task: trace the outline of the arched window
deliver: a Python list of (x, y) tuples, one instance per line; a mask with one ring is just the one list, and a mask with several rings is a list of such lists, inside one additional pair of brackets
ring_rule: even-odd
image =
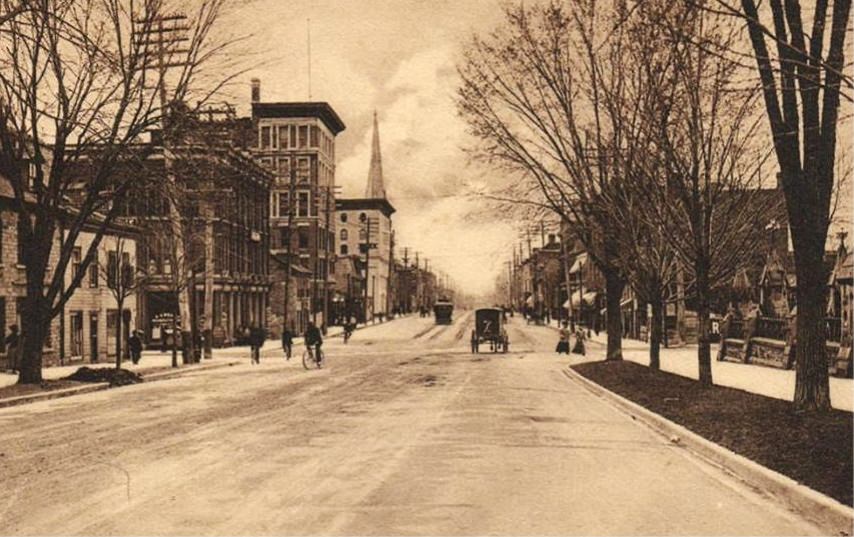
[(342, 223), (346, 223), (348, 218), (347, 213), (343, 212), (341, 213), (340, 214), (340, 220)]
[(340, 246), (340, 254), (343, 255), (348, 255), (348, 245), (344, 244), (343, 244), (341, 245)]
[(343, 241), (347, 241), (348, 239), (348, 230), (346, 229), (342, 229), (340, 232), (340, 240)]

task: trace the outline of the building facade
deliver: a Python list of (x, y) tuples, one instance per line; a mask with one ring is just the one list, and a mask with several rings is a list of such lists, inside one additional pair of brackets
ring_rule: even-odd
[[(270, 203), (270, 254), (281, 261), (273, 264), (270, 333), (280, 334), (285, 318), (293, 331), (302, 332), (308, 320), (320, 326), (328, 324), (330, 304), (334, 296), (335, 247), (335, 137), (346, 128), (344, 124), (329, 104), (322, 102), (280, 103), (260, 101), (260, 82), (253, 79), (252, 96), (252, 125), (257, 136), (253, 151), (256, 161), (273, 173), (275, 178), (271, 190)], [(311, 273), (308, 303), (309, 319), (304, 319), (301, 314), (304, 297), (293, 303), (285, 300), (285, 282), (289, 264), (294, 262)]]

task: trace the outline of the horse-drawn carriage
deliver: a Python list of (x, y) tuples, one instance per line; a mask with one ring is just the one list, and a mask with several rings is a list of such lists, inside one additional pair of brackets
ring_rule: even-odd
[(453, 303), (445, 300), (441, 300), (434, 303), (433, 311), (434, 310), (435, 321), (437, 325), (446, 324), (452, 324)]
[(504, 313), (502, 309), (498, 308), (483, 308), (475, 311), (475, 328), (472, 332), (471, 344), (473, 353), (479, 352), (480, 343), (489, 343), (491, 352), (496, 352), (500, 351), (506, 353), (509, 349), (509, 338), (504, 323)]

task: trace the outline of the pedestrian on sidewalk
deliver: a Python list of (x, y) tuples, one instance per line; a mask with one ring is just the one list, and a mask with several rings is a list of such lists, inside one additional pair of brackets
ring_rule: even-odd
[(286, 360), (290, 360), (292, 354), (293, 338), (293, 334), (289, 327), (285, 326), (283, 330), (282, 335), (282, 347), (285, 354)]
[(565, 322), (559, 331), (559, 341), (556, 348), (556, 352), (559, 354), (563, 353), (568, 355), (570, 351), (569, 342), (570, 335)]
[(581, 326), (579, 326), (575, 334), (576, 340), (575, 344), (571, 353), (585, 355), (586, 353), (585, 345), (586, 335), (584, 328)]
[(9, 327), (10, 334), (5, 338), (6, 354), (10, 369), (14, 372), (18, 372), (19, 368), (19, 341), (18, 326), (14, 324)]
[(251, 350), (251, 362), (254, 364), (260, 364), (260, 351), (266, 338), (266, 335), (263, 328), (255, 325), (248, 329), (249, 335), (249, 342)]
[(128, 339), (128, 346), (132, 362), (135, 365), (137, 365), (141, 359), (142, 343), (138, 330), (133, 330), (130, 335)]

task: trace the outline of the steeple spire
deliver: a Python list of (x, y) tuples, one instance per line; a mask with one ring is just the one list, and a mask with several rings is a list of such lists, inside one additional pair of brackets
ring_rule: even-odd
[(386, 194), (383, 179), (381, 154), (378, 129), (377, 114), (374, 110), (373, 125), (372, 152), (369, 173), (365, 197), (373, 199), (386, 199)]

